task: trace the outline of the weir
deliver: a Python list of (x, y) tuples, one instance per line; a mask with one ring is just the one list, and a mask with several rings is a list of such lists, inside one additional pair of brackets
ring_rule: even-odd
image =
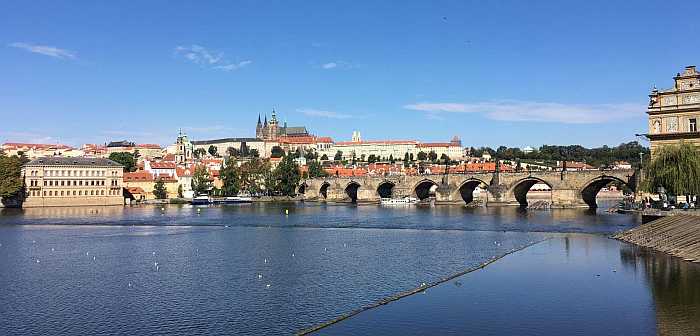
[(681, 258), (685, 260), (700, 263), (700, 215), (691, 215), (681, 214), (663, 217), (624, 232), (617, 234), (613, 238), (640, 246), (649, 248)]

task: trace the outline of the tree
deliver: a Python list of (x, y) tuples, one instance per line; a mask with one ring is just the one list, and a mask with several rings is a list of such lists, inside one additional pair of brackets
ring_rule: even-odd
[(198, 148), (193, 151), (194, 158), (200, 158), (206, 155), (206, 150), (202, 148)]
[(284, 157), (275, 170), (273, 176), (274, 180), (276, 181), (274, 190), (277, 191), (283, 195), (294, 196), (296, 192), (296, 188), (300, 180), (300, 174), (298, 166), (291, 155), (289, 155)]
[(406, 152), (404, 156), (403, 165), (405, 168), (409, 167), (410, 163), (410, 157), (408, 152)]
[(167, 197), (167, 191), (164, 183), (162, 179), (158, 178), (154, 185), (153, 193), (157, 200), (158, 199), (166, 199)]
[(284, 150), (279, 146), (273, 146), (271, 150), (271, 158), (279, 158), (284, 156)]
[(367, 159), (368, 164), (369, 163), (372, 163), (377, 162), (378, 159), (377, 158), (375, 155), (376, 154), (370, 154)]
[(338, 150), (334, 156), (334, 160), (337, 161), (341, 161), (343, 157), (343, 152), (339, 150)]
[(225, 167), (221, 170), (220, 175), (223, 183), (222, 190), (221, 190), (224, 196), (235, 196), (239, 194), (241, 184), (240, 181), (240, 174), (232, 159), (229, 159), (227, 162)]
[(669, 195), (700, 195), (700, 156), (698, 148), (688, 143), (682, 143), (678, 145), (668, 145), (660, 147), (656, 150), (654, 158), (645, 169), (645, 180), (643, 184), (644, 189), (650, 192), (655, 192), (658, 187), (664, 187)]
[(431, 150), (429, 154), (428, 155), (429, 160), (433, 162), (435, 162), (436, 161), (438, 157), (436, 152)]
[(3, 154), (0, 154), (0, 198), (6, 199), (19, 198), (23, 197), (24, 191), (24, 182), (21, 174), (22, 164), (20, 158), (17, 156), (8, 157)]
[(212, 156), (217, 157), (218, 155), (218, 148), (216, 146), (212, 145), (210, 145), (208, 149), (208, 153)]
[(226, 151), (229, 156), (233, 157), (237, 157), (241, 154), (240, 153), (235, 147), (228, 147)]
[(450, 161), (450, 159), (448, 155), (444, 153), (440, 155), (440, 161), (444, 162), (445, 163), (449, 163)]
[(118, 163), (124, 166), (124, 172), (132, 172), (136, 170), (135, 164), (135, 160), (133, 154), (128, 152), (114, 152), (109, 155), (109, 159)]
[(180, 184), (179, 183), (177, 192), (178, 198), (184, 198), (184, 192), (182, 184)]
[(264, 161), (258, 158), (254, 158), (249, 161), (242, 164), (239, 168), (239, 173), (241, 188), (251, 194), (260, 194), (263, 190), (263, 185), (267, 176), (270, 175), (270, 163), (266, 160)]
[(212, 187), (211, 178), (209, 173), (206, 167), (202, 165), (196, 167), (192, 179), (192, 189), (196, 195), (207, 194)]
[(390, 154), (389, 159), (390, 163), (393, 164), (395, 163), (395, 158), (394, 160), (393, 154)]
[(257, 158), (260, 156), (259, 151), (256, 149), (250, 149), (250, 157)]
[(422, 151), (420, 151), (417, 155), (417, 159), (420, 161), (424, 161), (428, 159), (428, 154)]
[(325, 154), (323, 154), (320, 159), (320, 160), (325, 161), (327, 161), (328, 160), (328, 156)]
[(411, 162), (415, 161), (414, 158), (414, 154), (412, 153), (410, 153), (410, 160)]
[(319, 162), (314, 160), (315, 161), (310, 161), (308, 164), (308, 177), (313, 178), (320, 177), (324, 177), (328, 175)]

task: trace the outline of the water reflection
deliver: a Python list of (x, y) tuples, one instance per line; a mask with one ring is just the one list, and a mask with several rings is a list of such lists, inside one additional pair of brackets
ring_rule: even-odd
[(655, 302), (658, 331), (660, 335), (688, 335), (688, 330), (700, 330), (700, 265), (688, 262), (646, 249), (625, 244), (625, 247), (621, 249), (620, 256), (624, 266), (638, 271), (646, 276)]

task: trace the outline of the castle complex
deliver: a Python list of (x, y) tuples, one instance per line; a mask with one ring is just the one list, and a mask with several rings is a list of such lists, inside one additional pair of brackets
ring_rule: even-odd
[(256, 129), (256, 138), (266, 141), (277, 141), (281, 137), (291, 137), (310, 136), (305, 126), (295, 127), (287, 127), (286, 121), (281, 127), (278, 123), (275, 110), (273, 108), (270, 122), (265, 114), (264, 122), (262, 122), (259, 114)]

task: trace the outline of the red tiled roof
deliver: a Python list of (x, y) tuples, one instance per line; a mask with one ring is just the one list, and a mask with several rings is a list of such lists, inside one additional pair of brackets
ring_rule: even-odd
[(191, 170), (187, 168), (177, 167), (176, 170), (176, 175), (179, 177), (188, 176), (192, 176), (192, 172)]
[(139, 148), (157, 149), (161, 149), (160, 145), (156, 144), (139, 144), (135, 146)]
[(123, 175), (124, 182), (132, 182), (149, 181), (153, 181), (154, 179), (152, 174), (146, 171), (139, 171), (135, 172), (128, 172)]
[(453, 144), (449, 143), (420, 143), (416, 146), (421, 148), (432, 147), (449, 147), (454, 146)]
[(127, 189), (129, 193), (134, 194), (143, 194), (145, 193), (143, 189), (140, 187), (128, 187)]
[(173, 162), (151, 162), (150, 165), (152, 169), (174, 169), (176, 168), (176, 164)]

